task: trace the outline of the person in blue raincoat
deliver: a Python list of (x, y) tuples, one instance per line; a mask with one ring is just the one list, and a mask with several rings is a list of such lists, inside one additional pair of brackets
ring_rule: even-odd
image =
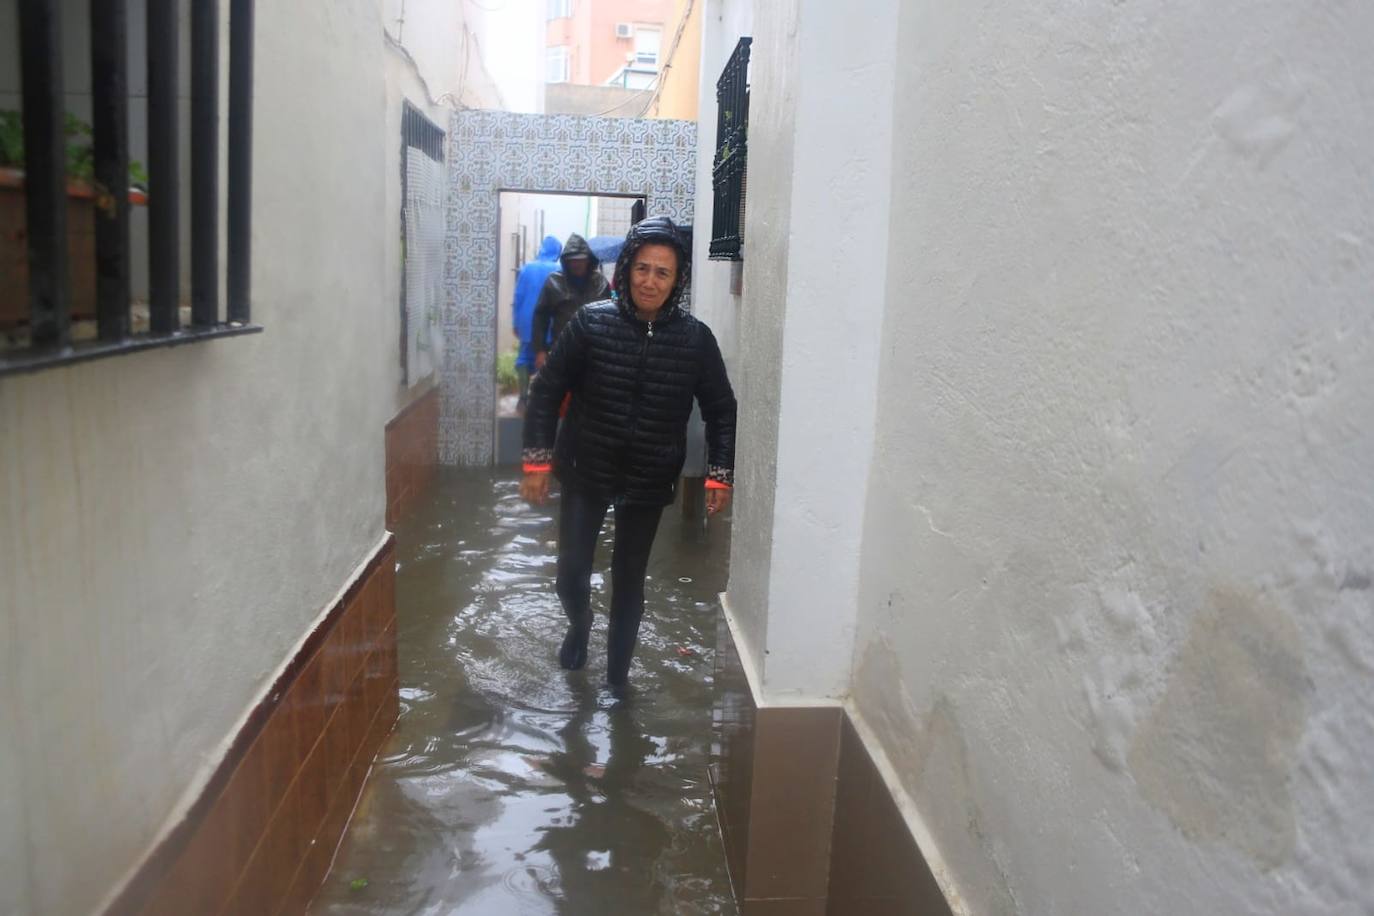
[(548, 276), (559, 269), (562, 246), (557, 237), (545, 236), (535, 260), (527, 262), (518, 272), (513, 302), (513, 328), (520, 345), (516, 364), (520, 382), (518, 410), (523, 414), (527, 398), (530, 378), (534, 371), (537, 351), (543, 347), (536, 347), (533, 337), (533, 323), (535, 308)]

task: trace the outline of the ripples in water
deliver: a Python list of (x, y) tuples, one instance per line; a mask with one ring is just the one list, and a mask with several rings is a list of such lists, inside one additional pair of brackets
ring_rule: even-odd
[[(531, 510), (520, 501), (515, 478), (481, 472), (445, 472), (436, 484), (431, 502), (402, 524), (397, 534), (401, 716), (395, 733), (384, 748), (327, 882), (312, 907), (312, 913), (349, 914), (688, 914), (735, 914), (705, 773), (710, 735), (711, 659), (714, 646), (715, 596), (725, 585), (729, 530), (715, 522), (708, 537), (668, 509), (655, 546), (629, 702), (617, 701), (600, 683), (604, 670), (606, 580), (599, 571), (592, 582), (598, 611), (588, 669), (572, 674), (559, 670), (554, 656), (565, 625), (552, 587), (557, 535), (553, 512)], [(603, 570), (610, 562), (612, 531), (608, 522), (596, 559)], [(349, 889), (356, 877), (369, 882), (360, 892)]]

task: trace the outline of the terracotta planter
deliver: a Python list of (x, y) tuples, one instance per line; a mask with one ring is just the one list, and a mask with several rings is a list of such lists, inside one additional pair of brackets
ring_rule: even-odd
[[(23, 170), (0, 168), (0, 330), (28, 324), (29, 271), (27, 247), (26, 202)], [(68, 182), (68, 251), (71, 293), (71, 316), (73, 320), (94, 319), (96, 315), (95, 190), (86, 183)], [(130, 204), (145, 205), (148, 199), (143, 192), (129, 191)]]

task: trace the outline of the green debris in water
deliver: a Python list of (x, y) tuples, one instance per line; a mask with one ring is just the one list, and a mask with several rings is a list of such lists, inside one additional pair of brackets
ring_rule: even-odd
[(369, 886), (369, 880), (365, 877), (360, 877), (352, 880), (349, 885), (351, 891), (356, 892), (363, 890)]

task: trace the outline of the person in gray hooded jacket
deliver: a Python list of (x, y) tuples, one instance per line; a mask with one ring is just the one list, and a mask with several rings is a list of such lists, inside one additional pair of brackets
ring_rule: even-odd
[(600, 270), (600, 263), (583, 237), (575, 233), (570, 235), (560, 257), (561, 270), (550, 275), (545, 283), (535, 307), (532, 338), (535, 354), (535, 369), (542, 368), (550, 349), (568, 323), (581, 307), (589, 303), (609, 298), (610, 292), (609, 285)]

